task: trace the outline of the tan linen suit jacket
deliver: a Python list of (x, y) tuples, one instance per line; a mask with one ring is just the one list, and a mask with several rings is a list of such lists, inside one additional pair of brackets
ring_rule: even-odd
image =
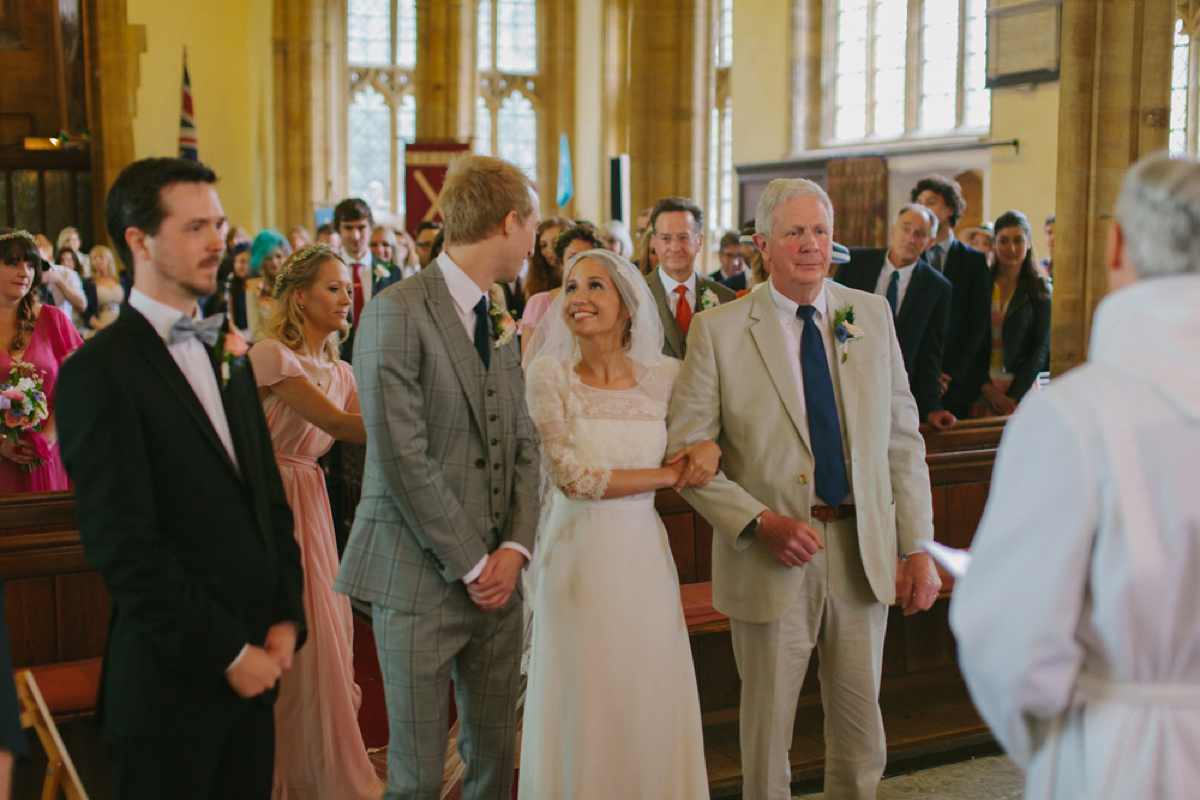
[[(796, 600), (807, 571), (783, 566), (746, 527), (763, 509), (810, 522), (811, 485), (814, 464), (806, 418), (789, 360), (801, 357), (789, 351), (770, 290), (764, 289), (695, 317), (689, 331), (687, 355), (674, 389), (669, 415), (669, 453), (711, 437), (722, 447), (724, 468), (705, 488), (685, 490), (683, 495), (713, 526), (714, 607), (733, 618), (759, 624), (777, 620)], [(842, 391), (841, 421), (848, 446), (859, 541), (864, 570), (876, 599), (885, 604), (894, 603), (897, 556), (914, 550), (919, 539), (932, 538), (932, 501), (924, 443), (889, 308), (881, 297), (825, 281), (830, 318), (845, 306), (853, 306), (856, 325), (864, 331), (862, 338), (849, 343), (845, 362), (836, 344), (833, 371)], [(833, 336), (831, 323), (823, 335)]]

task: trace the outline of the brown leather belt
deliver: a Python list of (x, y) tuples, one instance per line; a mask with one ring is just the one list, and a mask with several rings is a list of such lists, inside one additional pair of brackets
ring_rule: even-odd
[(826, 505), (816, 505), (811, 507), (811, 517), (824, 523), (830, 523), (839, 520), (856, 517), (855, 505), (844, 504), (838, 508), (834, 509)]

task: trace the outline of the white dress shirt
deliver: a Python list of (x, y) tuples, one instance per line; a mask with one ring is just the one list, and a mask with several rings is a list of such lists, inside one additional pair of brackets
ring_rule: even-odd
[(899, 273), (899, 279), (897, 289), (897, 297), (896, 314), (902, 308), (907, 288), (911, 280), (917, 261), (899, 268), (894, 267), (890, 260), (890, 249), (885, 256), (884, 264), (875, 288), (875, 294), (886, 297), (888, 285), (891, 279), (892, 274)]
[[(803, 322), (797, 315), (798, 304), (780, 293), (769, 280), (767, 284), (775, 305), (787, 348), (795, 356), (790, 361), (800, 407), (807, 418), (800, 350)], [(832, 315), (828, 313), (828, 295), (823, 285), (812, 304), (815, 309), (813, 321), (820, 328), (839, 415), (839, 424), (843, 434), (843, 449), (845, 449), (845, 438), (846, 426), (840, 385), (834, 365), (834, 359), (837, 355), (831, 328)], [(853, 504), (851, 471), (847, 463), (848, 494), (843, 505)], [(815, 481), (811, 481), (808, 485), (812, 498), (809, 505), (814, 505), (818, 502), (815, 496)]]
[[(151, 298), (135, 288), (130, 293), (129, 305), (143, 315), (167, 345), (168, 351), (178, 366), (200, 402), (234, 465), (238, 466), (231, 435), (209, 352), (200, 339), (192, 337), (173, 345), (169, 343), (169, 335), (172, 325), (185, 315), (176, 309)], [(192, 318), (199, 322), (201, 318), (197, 305)]]
[[(47, 262), (49, 269), (62, 276), (75, 292), (86, 300), (81, 278), (76, 271), (56, 264), (52, 264)], [(73, 319), (73, 315), (79, 313), (66, 297), (59, 285), (55, 283), (49, 287), (54, 303), (69, 319)]]
[(672, 316), (676, 316), (679, 297), (676, 291), (677, 287), (682, 286), (686, 287), (686, 296), (689, 307), (695, 309), (697, 292), (696, 293), (697, 278), (694, 270), (687, 280), (681, 283), (669, 276), (664, 269), (660, 266), (657, 271), (664, 288), (668, 305)]
[(363, 257), (356, 259), (343, 250), (339, 253), (349, 269), (352, 283), (355, 277), (356, 265), (360, 265), (359, 270), (359, 279), (361, 283), (363, 296), (362, 301), (363, 306), (371, 300), (374, 277), (374, 259), (369, 249)]
[[(444, 251), (437, 257), (437, 264), (441, 270), (451, 297), (455, 311), (469, 339), (473, 345), (476, 320), (475, 315), (475, 307), (481, 299), (488, 296)], [(470, 584), (478, 578), (488, 560), (487, 554), (461, 580), (466, 584)], [(525, 557), (527, 564), (531, 559), (531, 555), (525, 547), (515, 542), (507, 541), (500, 544), (500, 548), (514, 549)]]

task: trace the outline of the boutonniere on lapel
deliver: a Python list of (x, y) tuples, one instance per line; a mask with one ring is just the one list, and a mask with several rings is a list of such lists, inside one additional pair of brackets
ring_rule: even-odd
[(388, 265), (378, 262), (373, 266), (373, 275), (376, 280), (381, 280), (385, 279), (389, 276), (390, 272)]
[(833, 329), (841, 350), (841, 360), (844, 364), (848, 357), (849, 343), (862, 338), (864, 334), (863, 330), (854, 325), (854, 310), (852, 305), (847, 305), (835, 312), (833, 319)]
[(710, 309), (720, 304), (720, 300), (712, 289), (712, 282), (704, 282), (700, 288), (700, 309), (701, 311)]
[(230, 331), (225, 333), (218, 343), (217, 358), (220, 365), (221, 387), (222, 391), (227, 385), (233, 369), (241, 365), (248, 353), (249, 346), (245, 339), (238, 333)]
[(492, 325), (492, 336), (494, 349), (497, 350), (510, 342), (517, 332), (518, 328), (517, 323), (507, 311), (492, 305), (489, 311)]

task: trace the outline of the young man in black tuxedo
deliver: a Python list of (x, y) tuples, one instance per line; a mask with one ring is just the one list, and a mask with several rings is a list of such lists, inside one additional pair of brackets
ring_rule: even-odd
[(953, 231), (966, 207), (959, 183), (939, 175), (930, 175), (920, 179), (911, 192), (911, 202), (925, 206), (939, 219), (936, 235), (923, 258), (950, 282), (952, 289), (950, 315), (942, 366), (943, 406), (960, 419), (967, 418), (970, 406), (979, 396), (979, 388), (988, 378), (991, 348), (991, 303), (993, 284), (985, 254), (958, 241)]
[(274, 750), (273, 704), (276, 683), (304, 637), (301, 557), (250, 365), (230, 371), (218, 361), (212, 348), (221, 317), (201, 321), (197, 301), (213, 292), (227, 223), (208, 167), (178, 159), (146, 159), (125, 167), (110, 191), (105, 206), (108, 232), (121, 259), (134, 268), (134, 288), (116, 323), (99, 333), (63, 365), (57, 393), (57, 415), (64, 461), (74, 482), (81, 537), (87, 558), (100, 569), (113, 602), (97, 711), (112, 752), (116, 798), (267, 799), (271, 791)]

